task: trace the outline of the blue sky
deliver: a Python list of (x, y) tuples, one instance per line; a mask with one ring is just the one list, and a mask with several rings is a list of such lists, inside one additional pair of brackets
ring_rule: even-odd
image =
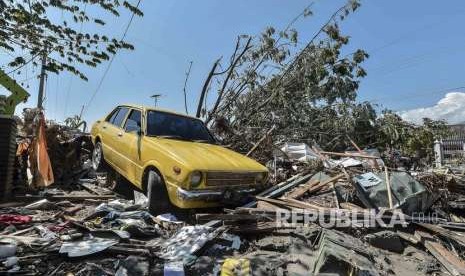
[[(269, 0), (236, 0), (232, 1), (208, 0), (191, 1), (185, 0), (156, 1), (142, 0), (140, 8), (145, 12), (144, 17), (135, 17), (127, 35), (127, 40), (136, 46), (135, 51), (118, 53), (96, 97), (86, 109), (84, 119), (91, 123), (111, 110), (115, 106), (122, 103), (154, 104), (150, 96), (155, 93), (163, 94), (158, 106), (183, 112), (184, 108), (182, 89), (189, 62), (194, 61), (188, 85), (188, 102), (190, 114), (194, 112), (203, 82), (214, 60), (221, 56), (227, 57), (231, 54), (237, 34), (257, 34), (269, 25), (281, 30), (311, 1), (300, 0), (287, 1)], [(370, 100), (385, 107), (398, 111), (433, 106), (449, 92), (462, 90), (453, 88), (465, 86), (464, 72), (465, 62), (465, 37), (463, 33), (463, 16), (465, 12), (465, 2), (459, 0), (438, 2), (393, 0), (387, 1), (362, 1), (362, 7), (341, 24), (343, 33), (351, 36), (351, 42), (346, 49), (348, 52), (359, 47), (365, 50), (371, 55), (364, 65), (368, 76), (361, 81), (358, 100)], [(47, 98), (45, 104), (47, 118), (61, 121), (65, 118), (79, 113), (82, 106), (87, 103), (94, 92), (107, 64), (103, 64), (96, 68), (84, 68), (89, 78), (88, 83), (66, 73), (58, 75), (50, 74), (47, 83)], [(313, 16), (300, 21), (295, 25), (301, 42), (306, 42), (332, 13), (346, 2), (337, 0), (329, 1), (316, 0), (312, 6)], [(123, 13), (120, 18), (111, 18), (105, 30), (120, 38), (129, 19), (129, 13)], [(31, 97), (28, 103), (17, 108), (36, 105), (38, 81), (34, 78), (27, 81)], [(27, 76), (21, 76), (17, 79), (30, 78), (34, 73), (30, 69)], [(5, 60), (5, 54), (0, 54), (1, 61)]]

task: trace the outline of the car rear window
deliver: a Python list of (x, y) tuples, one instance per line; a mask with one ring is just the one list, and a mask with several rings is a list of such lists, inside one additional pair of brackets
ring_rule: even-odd
[(128, 111), (128, 108), (124, 107), (121, 107), (119, 111), (118, 111), (116, 115), (113, 119), (114, 120), (110, 120), (110, 123), (114, 124), (114, 125), (119, 127), (121, 126), (124, 119), (125, 118)]

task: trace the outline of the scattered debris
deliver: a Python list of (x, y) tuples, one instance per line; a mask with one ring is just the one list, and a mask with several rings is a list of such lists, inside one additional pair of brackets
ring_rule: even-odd
[[(27, 184), (17, 190), (13, 201), (0, 204), (0, 274), (15, 273), (34, 275), (168, 275), (172, 276), (197, 275), (306, 275), (310, 272), (314, 275), (437, 275), (443, 274), (465, 275), (465, 213), (465, 178), (462, 171), (424, 169), (420, 171), (408, 171), (386, 167), (380, 152), (375, 149), (361, 149), (349, 138), (356, 151), (330, 152), (302, 143), (288, 143), (276, 148), (274, 159), (269, 162), (271, 174), (269, 187), (253, 197), (250, 202), (235, 208), (193, 210), (189, 213), (174, 209), (168, 213), (152, 215), (148, 211), (148, 198), (139, 190), (120, 195), (112, 188), (116, 182), (111, 174), (93, 171), (89, 165), (90, 152), (86, 139), (87, 135), (77, 131), (56, 127), (45, 130), (60, 132), (58, 145), (48, 141), (51, 165), (55, 174), (55, 183), (42, 188)], [(71, 145), (73, 156), (66, 160), (54, 156), (62, 154), (65, 144)]]

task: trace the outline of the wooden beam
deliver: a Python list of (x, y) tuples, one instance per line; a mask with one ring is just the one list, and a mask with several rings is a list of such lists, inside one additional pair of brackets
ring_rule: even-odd
[(343, 209), (345, 209), (357, 211), (367, 211), (364, 208), (349, 202), (341, 202), (340, 205)]
[(297, 199), (304, 195), (310, 188), (318, 184), (319, 182), (319, 180), (315, 179), (313, 180), (311, 180), (299, 187), (298, 187), (285, 196), (287, 198)]
[(276, 126), (277, 125), (273, 125), (272, 128), (271, 128), (266, 132), (264, 136), (262, 136), (260, 140), (256, 142), (252, 148), (247, 152), (246, 156), (248, 156), (253, 153), (262, 142), (275, 130)]
[(380, 157), (373, 156), (360, 154), (341, 153), (335, 152), (334, 152), (320, 151), (320, 154), (331, 155), (335, 156), (348, 157), (358, 158), (373, 159), (380, 159)]
[(295, 206), (290, 206), (290, 204), (282, 200), (270, 198), (258, 196), (254, 197), (258, 200), (264, 201), (269, 203), (285, 207), (285, 208), (290, 209)]
[(329, 208), (306, 202), (299, 201), (295, 199), (287, 198), (286, 198), (282, 200), (284, 201), (300, 208), (304, 209), (321, 210), (325, 210)]
[(327, 179), (320, 182), (314, 186), (310, 187), (309, 192), (312, 193), (319, 190), (323, 187), (330, 183), (331, 183), (340, 179), (345, 176), (343, 173), (342, 173)]
[(441, 244), (437, 242), (429, 241), (424, 242), (425, 247), (452, 275), (456, 276), (465, 275), (465, 262), (454, 254), (453, 254), (446, 248)]
[(389, 206), (390, 209), (393, 209), (393, 204), (392, 193), (391, 189), (389, 173), (387, 168), (385, 165), (384, 170), (385, 172), (386, 186), (388, 198)]
[(31, 199), (29, 200), (43, 199), (45, 198), (51, 200), (75, 200), (96, 199), (115, 199), (117, 195), (94, 195), (88, 194), (90, 195), (56, 195), (48, 196), (34, 195), (20, 196), (16, 196), (17, 199), (24, 199), (22, 200)]

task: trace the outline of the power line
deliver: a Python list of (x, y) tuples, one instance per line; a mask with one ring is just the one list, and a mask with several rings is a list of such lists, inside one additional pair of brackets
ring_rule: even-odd
[(66, 117), (68, 106), (68, 104), (70, 92), (72, 86), (73, 78), (75, 76), (71, 75), (70, 78), (68, 85), (68, 87), (65, 100), (65, 106), (63, 110), (63, 121)]
[(56, 80), (55, 95), (55, 99), (54, 116), (56, 122), (57, 120), (57, 116), (58, 112), (57, 107), (58, 109), (58, 102), (59, 86), (59, 76), (58, 74)]
[[(95, 90), (87, 104), (86, 104), (82, 114), (85, 114), (96, 95), (100, 89), (107, 74), (108, 73), (111, 66), (116, 55), (116, 54), (117, 53), (113, 54), (98, 84), (96, 90)], [(135, 13), (133, 12), (122, 36), (121, 40), (124, 40), (126, 36), (135, 15)], [(136, 7), (138, 10), (141, 0), (138, 0)]]
[[(66, 118), (66, 117), (68, 106), (70, 91), (72, 86), (72, 82), (74, 77), (74, 75), (70, 75), (70, 81), (69, 79), (68, 89), (66, 95), (65, 102), (65, 106), (63, 112), (63, 120), (67, 119)], [(79, 32), (80, 33), (82, 33), (83, 25), (84, 21), (81, 21)], [(84, 6), (84, 7), (83, 11), (86, 12), (87, 6), (87, 1)], [(61, 15), (61, 19), (59, 20), (63, 20), (63, 13)], [(75, 63), (75, 58), (73, 61), (73, 66)]]

